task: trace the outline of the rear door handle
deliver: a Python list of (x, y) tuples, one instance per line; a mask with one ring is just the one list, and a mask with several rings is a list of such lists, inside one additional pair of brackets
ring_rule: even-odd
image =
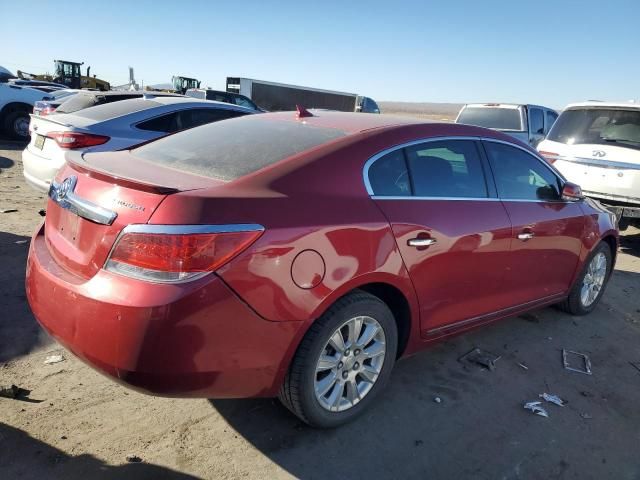
[(532, 239), (535, 235), (534, 233), (530, 232), (525, 232), (518, 234), (518, 239), (525, 241)]
[(437, 243), (437, 240), (433, 238), (412, 238), (407, 241), (408, 246), (417, 247), (427, 247)]

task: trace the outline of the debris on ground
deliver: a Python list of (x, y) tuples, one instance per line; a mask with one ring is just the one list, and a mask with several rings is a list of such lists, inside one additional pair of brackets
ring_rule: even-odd
[(434, 397), (434, 402), (440, 404), (438, 403), (442, 403), (442, 399), (439, 397)]
[(543, 399), (547, 402), (555, 404), (559, 406), (564, 407), (567, 402), (559, 397), (559, 396), (546, 393), (542, 394), (538, 396)]
[(522, 368), (522, 369), (526, 370), (530, 369), (523, 363), (518, 363), (516, 364)]
[(44, 209), (40, 209), (38, 212), (39, 215), (43, 217), (46, 216), (46, 210)]
[(55, 354), (57, 355), (51, 355), (47, 357), (46, 358), (44, 362), (45, 365), (49, 365), (59, 363), (65, 360), (64, 356), (60, 354)]
[(482, 366), (492, 371), (495, 369), (495, 364), (502, 356), (497, 356), (489, 352), (484, 351), (477, 347), (472, 350), (458, 359), (461, 362), (467, 362), (474, 363), (478, 365)]
[(30, 241), (27, 239), (24, 240), (20, 240), (13, 242), (16, 244), (24, 244)]
[(565, 369), (571, 371), (585, 374), (592, 375), (591, 364), (589, 357), (585, 354), (578, 352), (563, 349), (562, 352), (563, 365)]
[(1, 208), (0, 213), (9, 213), (18, 212), (18, 210), (16, 209), (2, 209)]
[(544, 417), (548, 418), (548, 416), (549, 416), (547, 412), (541, 405), (542, 402), (538, 401), (532, 401), (534, 402), (529, 402), (525, 403), (524, 408), (530, 410), (535, 414)]
[(13, 385), (7, 386), (0, 386), (0, 397), (10, 398), (13, 399), (17, 399), (20, 397), (25, 397), (30, 394), (30, 390), (27, 390), (12, 384)]
[(138, 463), (142, 462), (142, 458), (134, 454), (128, 454), (126, 457), (126, 461), (132, 463)]
[(592, 415), (587, 413), (580, 413), (581, 418), (586, 419), (593, 419)]

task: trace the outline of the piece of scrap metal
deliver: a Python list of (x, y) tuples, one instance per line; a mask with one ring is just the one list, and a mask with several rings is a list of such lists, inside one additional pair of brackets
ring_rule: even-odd
[[(582, 353), (564, 349), (562, 351), (563, 366), (567, 370), (588, 375), (592, 375), (591, 365), (591, 361), (587, 355)], [(579, 367), (571, 365), (570, 361), (570, 357), (575, 357), (579, 358), (581, 364)]]

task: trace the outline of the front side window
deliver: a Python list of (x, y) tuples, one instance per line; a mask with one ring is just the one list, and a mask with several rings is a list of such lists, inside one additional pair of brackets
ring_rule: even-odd
[(544, 134), (544, 119), (542, 110), (538, 108), (531, 108), (529, 111), (530, 131), (535, 134)]
[(556, 201), (560, 199), (560, 179), (536, 157), (518, 148), (504, 144), (492, 142), (484, 142), (486, 150), (490, 160), (498, 192), (500, 198), (508, 200)]
[(404, 156), (403, 149), (397, 149), (385, 155), (377, 160), (370, 166), (368, 174), (371, 187), (374, 195), (379, 196), (411, 196), (411, 190), (409, 177), (406, 162)]
[(547, 111), (546, 114), (546, 120), (545, 129), (547, 133), (548, 133), (558, 117), (557, 113), (551, 111)]
[(486, 183), (479, 153), (475, 142), (467, 140), (450, 140), (444, 141), (428, 142), (406, 148), (407, 159), (413, 185), (414, 196), (429, 197), (478, 198), (484, 198), (488, 196)]

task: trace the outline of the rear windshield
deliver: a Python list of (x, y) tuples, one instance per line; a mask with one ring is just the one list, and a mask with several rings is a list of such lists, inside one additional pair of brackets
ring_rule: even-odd
[(132, 113), (137, 112), (161, 105), (160, 103), (148, 99), (136, 98), (137, 99), (124, 100), (116, 102), (99, 105), (75, 113), (75, 115), (91, 119), (96, 121), (100, 121), (118, 117)]
[(218, 122), (187, 130), (161, 139), (132, 150), (134, 155), (156, 164), (195, 174), (226, 181), (233, 180), (306, 150), (346, 135), (342, 130), (314, 127), (301, 122), (279, 121), (269, 121), (253, 115), (245, 117)]
[(521, 116), (519, 109), (511, 108), (507, 108), (473, 107), (467, 107), (462, 112), (456, 122), (461, 123), (494, 129), (518, 131), (522, 131)]
[(99, 101), (98, 96), (94, 95), (89, 95), (80, 93), (64, 101), (56, 110), (57, 113), (72, 113), (80, 110), (86, 108), (96, 105)]
[(583, 108), (564, 111), (556, 121), (548, 135), (547, 139), (566, 144), (590, 144), (615, 145), (640, 149), (640, 110), (604, 108)]

